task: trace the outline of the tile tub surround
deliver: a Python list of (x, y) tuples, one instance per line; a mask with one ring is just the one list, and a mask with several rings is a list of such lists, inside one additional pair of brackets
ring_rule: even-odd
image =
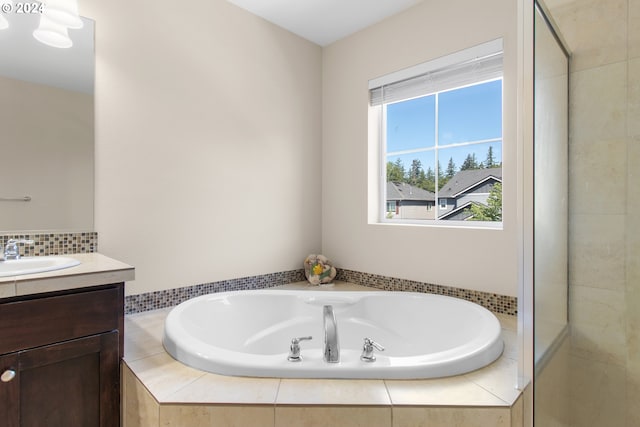
[(18, 239), (33, 240), (35, 244), (31, 245), (19, 244), (21, 256), (40, 256), (59, 255), (83, 253), (93, 253), (98, 251), (98, 232), (25, 232), (23, 233), (9, 233), (0, 235), (0, 244), (3, 248), (9, 239)]
[[(130, 295), (125, 298), (125, 315), (174, 306), (191, 298), (212, 293), (231, 291), (263, 289), (299, 282), (305, 282), (304, 270), (301, 269), (214, 282), (135, 295)], [(338, 269), (335, 283), (346, 282), (388, 291), (404, 291), (439, 294), (464, 299), (479, 304), (497, 314), (517, 315), (517, 298), (508, 296), (433, 284), (366, 273), (343, 269)]]
[[(123, 370), (123, 417), (125, 427), (160, 426), (309, 426), (432, 426), (501, 426), (520, 427), (522, 422), (523, 400), (515, 386), (517, 373), (516, 320), (514, 316), (497, 314), (502, 326), (505, 351), (497, 361), (482, 369), (455, 377), (425, 380), (323, 380), (235, 377), (217, 375), (189, 367), (175, 360), (165, 352), (161, 343), (164, 321), (171, 307), (147, 312), (128, 315), (125, 320), (125, 354)], [(372, 290), (353, 284), (334, 285), (345, 290)], [(300, 289), (308, 286), (302, 283), (282, 287)]]

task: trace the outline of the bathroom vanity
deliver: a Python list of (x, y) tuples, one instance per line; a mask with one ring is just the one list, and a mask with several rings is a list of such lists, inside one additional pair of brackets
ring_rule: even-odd
[(124, 282), (133, 279), (134, 271), (132, 267), (98, 254), (69, 255), (78, 258), (81, 264), (76, 267), (45, 273), (0, 278), (0, 403), (0, 419), (6, 427), (47, 426), (89, 426), (111, 427), (120, 425), (120, 361), (124, 351)]

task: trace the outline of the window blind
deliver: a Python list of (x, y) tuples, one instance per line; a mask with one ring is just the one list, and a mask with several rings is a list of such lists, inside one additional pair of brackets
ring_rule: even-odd
[(370, 97), (370, 102), (372, 106), (413, 98), (502, 77), (503, 73), (503, 56), (502, 39), (492, 41), (403, 70), (369, 81)]

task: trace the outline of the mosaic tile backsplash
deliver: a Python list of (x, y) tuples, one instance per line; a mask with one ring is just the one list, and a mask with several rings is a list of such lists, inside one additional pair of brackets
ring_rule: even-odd
[(78, 253), (90, 253), (97, 252), (98, 248), (98, 237), (97, 232), (80, 232), (58, 233), (39, 233), (12, 234), (4, 234), (0, 235), (0, 244), (3, 248), (9, 239), (17, 239), (34, 240), (34, 245), (19, 244), (21, 256), (39, 256), (60, 255)]
[[(125, 314), (130, 314), (174, 306), (191, 298), (211, 293), (240, 290), (263, 289), (290, 283), (305, 281), (304, 269), (296, 270), (215, 282), (129, 296), (125, 297)], [(451, 296), (475, 302), (496, 313), (512, 315), (517, 315), (517, 298), (513, 297), (477, 291), (394, 278), (349, 270), (339, 268), (335, 279), (366, 286), (392, 291), (406, 291), (428, 293)]]
[(338, 269), (336, 279), (365, 286), (367, 286), (389, 291), (397, 291), (430, 293), (455, 297), (463, 299), (479, 304), (495, 313), (511, 315), (517, 315), (517, 297), (507, 296), (479, 291), (439, 285), (403, 279), (394, 278), (344, 269)]
[(135, 313), (174, 306), (191, 298), (212, 293), (231, 291), (263, 289), (286, 284), (298, 282), (306, 280), (303, 269), (288, 271), (214, 282), (166, 290), (126, 296), (125, 299), (125, 314)]
[[(294, 270), (207, 283), (129, 296), (125, 296), (125, 314), (135, 313), (174, 306), (193, 297), (212, 293), (241, 290), (264, 289), (290, 283), (306, 281), (304, 269)], [(389, 277), (344, 269), (338, 269), (336, 279), (343, 281), (390, 291), (403, 291), (429, 293), (456, 297), (477, 303), (496, 313), (517, 315), (517, 298), (508, 296)], [(20, 245), (21, 256), (43, 256), (98, 252), (98, 232), (78, 232), (76, 233), (42, 233), (8, 234), (0, 235), (0, 245), (4, 246), (9, 239), (26, 239), (35, 241), (33, 245)]]

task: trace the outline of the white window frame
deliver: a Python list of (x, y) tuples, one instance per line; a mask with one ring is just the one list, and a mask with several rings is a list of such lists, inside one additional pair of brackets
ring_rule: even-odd
[[(386, 75), (369, 81), (369, 86), (372, 108), (379, 111), (375, 114), (379, 119), (378, 139), (379, 161), (379, 179), (378, 188), (380, 204), (378, 202), (378, 223), (407, 223), (423, 225), (448, 226), (466, 226), (486, 228), (502, 228), (502, 222), (475, 222), (470, 225), (468, 221), (446, 220), (437, 220), (439, 210), (447, 210), (448, 205), (443, 208), (438, 200), (436, 206), (436, 219), (430, 220), (406, 220), (390, 219), (386, 217), (386, 163), (387, 159), (386, 146), (386, 104), (408, 100), (413, 97), (402, 97), (403, 89), (402, 85), (392, 97), (396, 100), (388, 103), (379, 98), (385, 99), (384, 87), (410, 80), (424, 75), (428, 77), (431, 73), (443, 75), (446, 70), (460, 68), (469, 64), (476, 60), (500, 54), (500, 77), (495, 76), (495, 72), (487, 74), (488, 78), (479, 78), (442, 86), (440, 90), (424, 93), (413, 98), (439, 93), (496, 80), (503, 80), (502, 56), (503, 52), (503, 39), (498, 39), (485, 43)], [(482, 143), (497, 141), (503, 144), (504, 130), (500, 138), (478, 141), (473, 141), (447, 145), (447, 148), (464, 145), (474, 145)], [(438, 164), (438, 148), (436, 140), (435, 153), (435, 164)], [(436, 187), (438, 175), (436, 170)]]

